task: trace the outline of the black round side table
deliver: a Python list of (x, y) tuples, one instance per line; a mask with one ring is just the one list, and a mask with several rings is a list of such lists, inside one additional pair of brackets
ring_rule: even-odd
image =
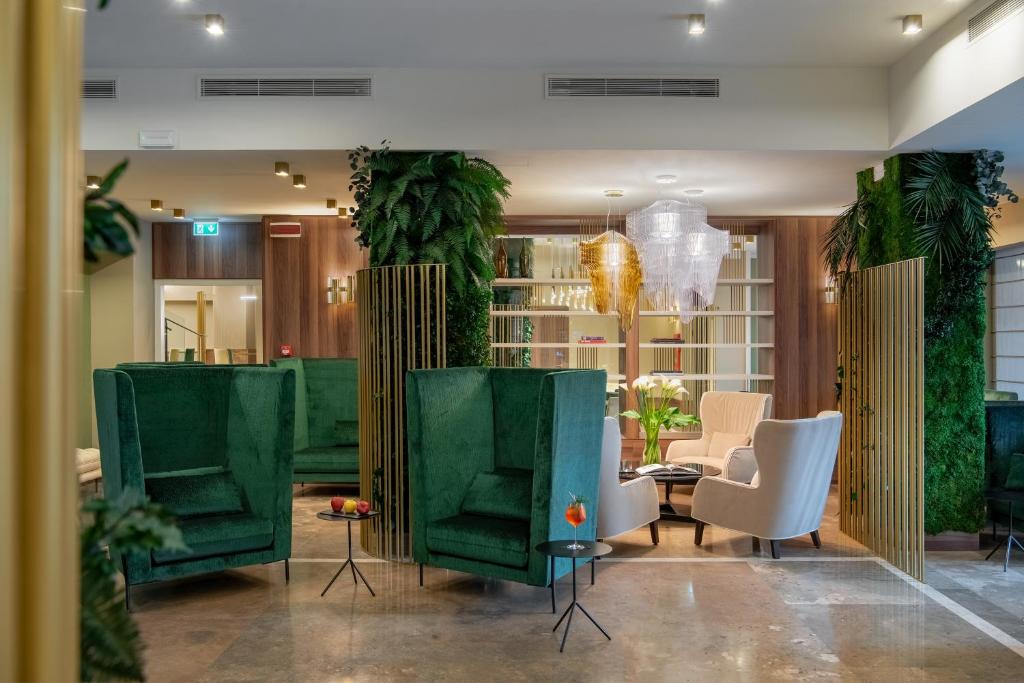
[(551, 577), (553, 609), (554, 609), (555, 558), (572, 558), (572, 601), (555, 625), (552, 631), (556, 631), (563, 621), (568, 618), (559, 651), (563, 652), (572, 621), (572, 616), (576, 609), (580, 610), (608, 640), (612, 640), (610, 636), (596, 621), (577, 600), (576, 587), (576, 559), (594, 559), (609, 554), (612, 550), (611, 546), (601, 542), (593, 541), (577, 541), (584, 548), (574, 549), (568, 547), (575, 542), (571, 540), (557, 540), (542, 543), (536, 546), (536, 550), (551, 557)]
[(331, 510), (318, 513), (317, 518), (329, 521), (346, 521), (348, 525), (348, 554), (346, 560), (321, 593), (322, 598), (347, 566), (351, 567), (354, 583), (358, 586), (358, 579), (362, 580), (373, 597), (375, 597), (374, 591), (357, 566), (352, 557), (352, 535), (351, 526), (353, 521), (363, 521), (379, 515), (379, 511), (371, 511), (363, 515), (344, 513), (336, 513)]

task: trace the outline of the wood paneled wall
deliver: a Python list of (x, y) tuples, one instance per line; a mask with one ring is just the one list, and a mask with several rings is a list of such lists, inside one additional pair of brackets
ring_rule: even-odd
[[(263, 308), (264, 348), (267, 359), (278, 357), (281, 344), (291, 344), (294, 355), (306, 357), (357, 357), (359, 350), (356, 303), (329, 304), (325, 298), (328, 276), (340, 277), (355, 275), (358, 270), (366, 267), (367, 255), (355, 242), (356, 232), (348, 219), (324, 216), (269, 216), (263, 218)], [(301, 223), (301, 236), (297, 238), (269, 238), (270, 223), (278, 221)]]
[(820, 254), (822, 241), (833, 217), (778, 217), (771, 227), (774, 238), (774, 308), (775, 312), (774, 397), (773, 418), (786, 419), (812, 417), (822, 410), (836, 409), (835, 385), (838, 360), (837, 341), (838, 304), (825, 302), (826, 273)]
[(262, 232), (260, 223), (221, 223), (218, 236), (192, 236), (192, 223), (185, 221), (173, 222), (158, 222), (152, 224), (153, 246), (153, 279), (260, 279), (263, 275)]

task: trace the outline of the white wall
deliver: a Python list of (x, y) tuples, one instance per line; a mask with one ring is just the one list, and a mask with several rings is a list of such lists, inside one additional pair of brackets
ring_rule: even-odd
[(959, 15), (936, 30), (925, 33), (922, 44), (889, 69), (889, 89), (890, 111), (889, 118), (890, 142), (895, 147), (962, 110), (1024, 77), (1024, 13), (1019, 13), (983, 37), (969, 44), (967, 38), (967, 20), (989, 4), (992, 0), (981, 0), (973, 3)]
[[(568, 101), (544, 99), (542, 70), (376, 69), (351, 72), (374, 77), (374, 97), (367, 99), (327, 98), (197, 100), (198, 75), (299, 74), (285, 70), (233, 70), (229, 72), (164, 69), (88, 70), (87, 78), (117, 77), (119, 97), (115, 102), (83, 102), (82, 145), (87, 150), (137, 149), (139, 128), (177, 130), (179, 149), (347, 149), (389, 138), (396, 148), (526, 149), (884, 150), (888, 148), (887, 74), (885, 68), (687, 68), (686, 74), (721, 76), (721, 99), (710, 101), (585, 99)], [(325, 70), (307, 69), (300, 75), (314, 75)]]
[(989, 348), (992, 355), (990, 367), (990, 386), (998, 390), (1013, 391), (1024, 397), (1024, 244), (998, 250), (994, 264), (990, 298), (991, 307)]
[[(997, 247), (1024, 243), (1024, 199), (1016, 204), (1011, 204), (1004, 202), (1001, 206), (1001, 218), (994, 221), (994, 228), (993, 243)], [(1010, 186), (1018, 192), (1024, 194), (1024, 186), (1018, 183), (1013, 179), (1006, 179)], [(1024, 135), (1024, 129), (1021, 134)]]

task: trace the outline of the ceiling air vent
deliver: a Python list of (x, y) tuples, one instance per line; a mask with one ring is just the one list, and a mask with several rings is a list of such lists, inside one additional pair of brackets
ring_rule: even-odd
[(199, 81), (200, 98), (223, 97), (369, 97), (372, 93), (372, 82), (370, 77), (318, 78), (221, 78), (201, 77)]
[(84, 99), (103, 99), (110, 100), (117, 99), (117, 81), (114, 79), (87, 79), (82, 81), (81, 86), (81, 97)]
[(552, 98), (597, 97), (657, 97), (690, 98), (718, 98), (720, 94), (720, 80), (716, 77), (697, 78), (678, 76), (641, 77), (625, 76), (566, 76), (548, 75), (546, 79), (546, 97)]
[(968, 20), (968, 41), (972, 42), (997, 27), (1000, 23), (1024, 9), (1024, 0), (997, 0)]

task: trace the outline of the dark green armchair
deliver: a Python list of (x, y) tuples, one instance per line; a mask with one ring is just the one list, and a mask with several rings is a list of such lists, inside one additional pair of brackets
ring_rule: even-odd
[[(598, 487), (606, 379), (604, 370), (561, 371), (545, 369), (455, 368), (411, 371), (407, 374), (408, 450), (414, 561), (423, 564), (540, 586), (548, 585), (551, 577), (548, 559), (533, 548), (544, 541), (573, 538), (573, 532), (564, 515), (571, 493), (587, 498), (588, 519), (578, 530), (580, 540), (595, 539)], [(571, 570), (569, 559), (557, 561), (555, 578)]]
[(272, 366), (295, 370), (296, 381), (294, 482), (332, 482), (359, 483), (357, 358), (284, 358), (270, 361)]
[(159, 367), (142, 365), (114, 370), (95, 370), (93, 377), (105, 496), (116, 498), (125, 489), (143, 490), (152, 500), (165, 506), (176, 516), (189, 552), (161, 551), (114, 558), (124, 569), (129, 605), (131, 586), (201, 573), (284, 560), (286, 572), (291, 547), (292, 481), (295, 373), (281, 369), (254, 367)]

